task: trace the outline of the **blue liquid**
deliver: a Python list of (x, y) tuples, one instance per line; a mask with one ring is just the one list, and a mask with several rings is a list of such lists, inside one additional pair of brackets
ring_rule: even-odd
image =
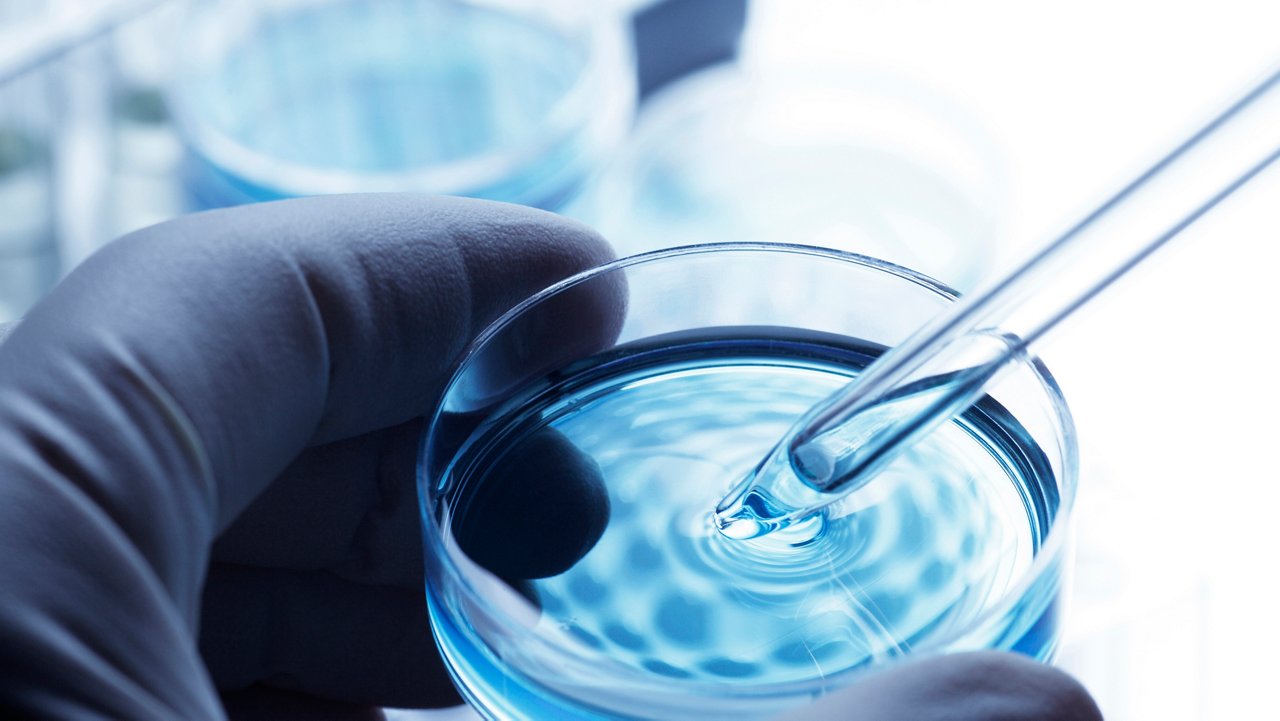
[[(792, 545), (780, 533), (746, 541), (728, 539), (715, 530), (710, 514), (722, 495), (751, 469), (804, 410), (851, 379), (879, 350), (828, 337), (773, 333), (771, 339), (733, 331), (699, 338), (669, 338), (660, 343), (613, 352), (576, 370), (552, 389), (501, 410), (482, 425), (444, 480), (445, 507), (435, 509), (458, 533), (467, 520), (467, 501), (489, 467), (537, 430), (553, 428), (599, 464), (612, 506), (608, 528), (587, 555), (563, 574), (526, 583), (542, 610), (533, 627), (549, 644), (603, 657), (595, 684), (663, 683), (673, 696), (740, 692), (817, 679), (817, 690), (839, 687), (855, 669), (910, 653), (917, 648), (998, 647), (1046, 658), (1057, 638), (1056, 573), (1029, 587), (1011, 610), (977, 623), (1026, 574), (1058, 511), (1057, 487), (1044, 455), (1002, 407), (988, 398), (899, 458), (873, 483), (844, 500)], [(663, 718), (670, 712), (624, 705), (614, 708), (597, 693), (573, 700), (592, 680), (545, 674), (522, 662), (519, 649), (485, 648), (459, 606), (431, 588), (429, 595), (436, 634), (454, 673), (475, 704), (497, 715)]]
[[(571, 195), (584, 175), (588, 140), (571, 128), (559, 128), (547, 137), (557, 106), (585, 71), (585, 49), (549, 28), (481, 7), (422, 0), (362, 2), (326, 2), (266, 15), (243, 39), (230, 45), (216, 65), (191, 81), (184, 94), (185, 116), (194, 121), (193, 148), (186, 174), (188, 192), (195, 207), (204, 208), (319, 193), (388, 190), (426, 190), (555, 207)], [(416, 173), (512, 149), (525, 155), (500, 159), (507, 164), (502, 173), (459, 171), (445, 178), (427, 179)]]

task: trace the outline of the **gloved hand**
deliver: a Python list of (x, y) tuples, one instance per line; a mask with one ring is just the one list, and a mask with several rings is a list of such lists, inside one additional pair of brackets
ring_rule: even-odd
[[(349, 196), (287, 201), (190, 216), (139, 232), (111, 244), (76, 270), (0, 346), (0, 718), (212, 719), (261, 713), (281, 718), (371, 718), (373, 706), (439, 706), (459, 701), (430, 640), (421, 589), (422, 571), (413, 470), (420, 427), (465, 341), (521, 297), (610, 256), (606, 245), (587, 229), (547, 213), (480, 201), (409, 196)], [(1006, 654), (978, 654), (904, 664), (815, 707), (803, 718), (1032, 720), (1099, 718), (1079, 684), (1057, 671)], [(602, 298), (601, 319), (616, 311)]]

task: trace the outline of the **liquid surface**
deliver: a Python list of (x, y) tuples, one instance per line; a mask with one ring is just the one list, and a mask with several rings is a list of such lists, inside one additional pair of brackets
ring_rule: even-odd
[[(959, 631), (1003, 597), (1028, 568), (1056, 510), (1056, 493), (1038, 454), (999, 406), (987, 399), (897, 459), (877, 480), (830, 508), (820, 527), (793, 546), (780, 533), (749, 541), (728, 540), (712, 526), (712, 510), (730, 486), (745, 476), (802, 411), (844, 384), (876, 355), (876, 349), (803, 340), (725, 338), (639, 350), (588, 370), (489, 427), (486, 436), (498, 442), (472, 444), (475, 454), (454, 465), (458, 487), (484, 482), (483, 469), (532, 434), (549, 426), (598, 463), (610, 498), (611, 516), (600, 541), (570, 570), (525, 586), (543, 609), (535, 629), (553, 641), (599, 651), (633, 672), (658, 678), (745, 684), (775, 683), (819, 678), (909, 652), (919, 643)], [(466, 507), (449, 508), (455, 523), (466, 523)]]

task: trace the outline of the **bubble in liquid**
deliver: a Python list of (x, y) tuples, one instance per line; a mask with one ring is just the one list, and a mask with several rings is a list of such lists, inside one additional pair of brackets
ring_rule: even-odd
[(609, 590), (605, 585), (600, 583), (590, 576), (585, 574), (576, 574), (570, 580), (568, 586), (569, 593), (578, 601), (587, 605), (597, 605), (603, 602), (609, 595)]
[(539, 599), (543, 613), (553, 616), (558, 616), (563, 614), (566, 610), (566, 602), (559, 596), (548, 591), (544, 588), (539, 591)]
[(920, 576), (919, 583), (922, 590), (937, 590), (947, 583), (954, 575), (954, 568), (934, 559), (923, 571)]
[(663, 553), (644, 537), (638, 537), (630, 546), (627, 553), (627, 562), (633, 571), (644, 572), (655, 570), (663, 565)]
[(776, 647), (770, 655), (772, 660), (789, 665), (798, 666), (816, 664), (839, 656), (841, 652), (849, 648), (849, 644), (839, 640), (818, 640), (807, 638), (803, 638), (787, 642)]
[(612, 641), (620, 646), (631, 650), (640, 651), (647, 649), (648, 645), (644, 638), (622, 625), (617, 623), (610, 623), (604, 629), (604, 635)]
[(564, 629), (576, 639), (593, 648), (598, 649), (603, 649), (605, 644), (595, 635), (576, 624), (569, 624)]
[(671, 594), (662, 599), (656, 606), (654, 620), (657, 630), (670, 640), (687, 646), (694, 647), (706, 642), (710, 634), (708, 626), (709, 618), (706, 606), (698, 600), (680, 594)]
[(744, 678), (759, 675), (759, 667), (755, 664), (737, 661), (728, 658), (720, 657), (702, 662), (699, 667), (708, 673), (727, 678)]
[(690, 672), (667, 663), (656, 659), (647, 659), (642, 664), (643, 668), (657, 674), (674, 678), (688, 678), (692, 676)]

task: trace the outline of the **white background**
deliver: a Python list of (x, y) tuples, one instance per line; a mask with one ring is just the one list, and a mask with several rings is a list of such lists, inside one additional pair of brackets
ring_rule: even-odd
[[(1082, 471), (1077, 520), (1078, 557), (1063, 665), (1085, 680), (1110, 720), (1276, 719), (1274, 648), (1280, 646), (1280, 616), (1275, 589), (1280, 473), (1273, 458), (1280, 441), (1280, 394), (1274, 349), (1280, 346), (1274, 278), (1280, 237), (1280, 169), (1273, 169), (1242, 190), (1058, 330), (1041, 350), (1072, 406), (1081, 435)], [(1138, 173), (1280, 61), (1280, 7), (1266, 2), (1020, 2), (995, 0), (895, 2), (763, 2), (756, 2), (750, 48), (762, 58), (798, 57), (898, 72), (947, 93), (983, 120), (1009, 165), (1011, 183), (1002, 213), (1006, 255), (1047, 240)]]

